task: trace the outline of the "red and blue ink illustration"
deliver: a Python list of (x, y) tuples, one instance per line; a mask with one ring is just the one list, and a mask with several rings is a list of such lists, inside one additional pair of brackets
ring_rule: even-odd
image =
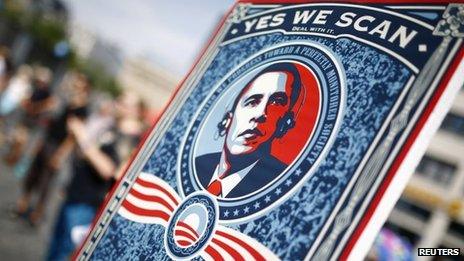
[(266, 4), (238, 3), (230, 13), (198, 63), (185, 81), (113, 194), (78, 256), (81, 260), (105, 258), (155, 260), (173, 259), (218, 260), (264, 260), (272, 259), (301, 260), (307, 258), (326, 259), (340, 257), (349, 240), (410, 134), (426, 105), (439, 87), (440, 80), (461, 48), (464, 35), (464, 4), (353, 4), (312, 2), (307, 4)]

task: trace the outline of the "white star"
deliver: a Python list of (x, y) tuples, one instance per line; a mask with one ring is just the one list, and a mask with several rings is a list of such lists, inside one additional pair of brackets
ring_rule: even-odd
[(245, 214), (249, 212), (249, 207), (248, 206), (244, 208), (244, 212)]
[(285, 183), (287, 185), (285, 186), (290, 186), (292, 183), (291, 179), (287, 179)]
[(184, 190), (187, 192), (191, 191), (190, 190), (190, 188), (188, 187)]
[(277, 188), (275, 192), (276, 195), (280, 195), (281, 193), (281, 189), (279, 188)]
[(270, 196), (266, 196), (265, 199), (265, 201), (266, 203), (270, 201)]
[(228, 216), (230, 212), (227, 210), (224, 212), (224, 217), (228, 217)]
[(238, 216), (239, 210), (237, 209), (233, 211), (234, 216)]
[(302, 173), (301, 169), (297, 169), (295, 174), (297, 175), (295, 176), (300, 176)]
[(253, 205), (255, 209), (258, 209), (260, 207), (260, 203), (258, 202), (257, 202)]

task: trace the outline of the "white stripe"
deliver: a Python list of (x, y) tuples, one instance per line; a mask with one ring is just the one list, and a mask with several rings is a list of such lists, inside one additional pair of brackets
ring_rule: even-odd
[(201, 254), (201, 257), (206, 261), (215, 261), (213, 257), (210, 255), (204, 250), (203, 250)]
[[(222, 236), (216, 234), (214, 237), (215, 238), (220, 241), (224, 243), (232, 248), (238, 252), (244, 259), (245, 260), (254, 260), (253, 256), (242, 246), (229, 239)], [(256, 251), (260, 253), (260, 251), (258, 250)]]
[(167, 183), (163, 180), (151, 174), (141, 172), (138, 178), (144, 181), (158, 185), (164, 188), (165, 189), (179, 202), (181, 201), (181, 199), (176, 191)]
[(126, 200), (135, 206), (136, 206), (142, 209), (149, 210), (159, 210), (167, 213), (168, 214), (172, 214), (172, 211), (160, 203), (156, 202), (148, 201), (143, 200), (136, 197), (131, 194), (129, 194), (126, 196)]
[(228, 252), (218, 245), (211, 241), (209, 245), (215, 249), (225, 261), (234, 261), (234, 259)]
[(158, 190), (150, 188), (148, 188), (136, 183), (135, 182), (132, 188), (138, 192), (146, 195), (153, 196), (157, 196), (162, 198), (169, 203), (169, 205), (175, 209), (177, 206), (173, 200), (164, 193)]
[[(266, 247), (254, 239), (250, 237), (235, 230), (222, 226), (218, 226), (217, 230), (229, 235), (233, 236), (248, 244), (248, 245), (254, 249), (261, 255), (267, 259), (265, 260), (280, 260), (275, 254)], [(216, 233), (215, 238), (217, 235)], [(221, 239), (223, 238), (222, 236)]]
[(183, 240), (189, 242), (191, 244), (192, 244), (196, 241), (193, 241), (189, 238), (181, 235), (177, 235), (174, 237), (176, 241)]
[(197, 238), (198, 240), (198, 237), (194, 235), (191, 231), (186, 228), (179, 226), (178, 225), (175, 229), (176, 231), (178, 230), (183, 231), (187, 233), (193, 237)]
[(127, 219), (135, 222), (149, 224), (158, 224), (163, 226), (167, 226), (167, 222), (162, 219), (163, 218), (153, 217), (141, 216), (133, 213), (121, 206), (118, 211), (118, 214)]

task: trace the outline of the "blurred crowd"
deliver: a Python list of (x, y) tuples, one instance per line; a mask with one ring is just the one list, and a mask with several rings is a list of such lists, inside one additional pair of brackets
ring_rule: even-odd
[(58, 82), (51, 69), (41, 65), (23, 65), (13, 68), (9, 59), (9, 49), (0, 46), (0, 154), (10, 173), (21, 180), (22, 191), (11, 211), (12, 216), (33, 226), (40, 226), (46, 214), (47, 205), (57, 177), (63, 173), (68, 173), (69, 179), (67, 186), (63, 188), (64, 200), (57, 215), (47, 254), (47, 260), (66, 260), (85, 237), (96, 214), (111, 187), (122, 173), (133, 150), (147, 130), (146, 107), (139, 97), (126, 92), (114, 98), (106, 94), (95, 91), (87, 76), (75, 71), (69, 71)]

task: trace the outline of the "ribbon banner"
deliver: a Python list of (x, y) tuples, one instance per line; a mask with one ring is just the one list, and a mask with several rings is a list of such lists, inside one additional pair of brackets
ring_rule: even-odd
[[(206, 260), (265, 260), (269, 258), (276, 259), (275, 255), (255, 240), (239, 232), (220, 225), (216, 225), (218, 208), (215, 200), (207, 193), (197, 193), (190, 196), (180, 205), (181, 198), (167, 183), (153, 175), (146, 173), (141, 173), (123, 201), (117, 213), (127, 219), (139, 223), (160, 225), (167, 229), (164, 240), (175, 247), (166, 249), (172, 258), (183, 258), (198, 254)], [(208, 242), (206, 245), (201, 242)]]
[(430, 3), (403, 1), (331, 3), (312, 1), (249, 1), (238, 1), (226, 16), (201, 57), (183, 82), (109, 198), (97, 220), (92, 231), (75, 257), (79, 260), (116, 259), (173, 260), (298, 260), (363, 259), (424, 152), (429, 141), (451, 105), (451, 101), (463, 84), (464, 60), (464, 4), (459, 2), (437, 1)]

